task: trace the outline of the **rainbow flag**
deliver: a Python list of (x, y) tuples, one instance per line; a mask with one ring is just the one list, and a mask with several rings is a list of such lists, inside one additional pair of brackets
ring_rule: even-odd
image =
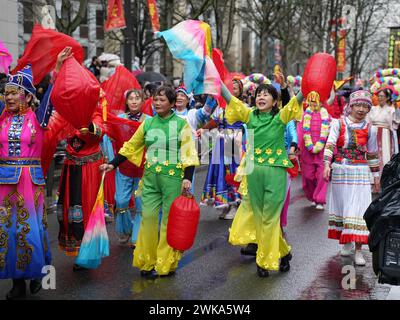
[(101, 258), (109, 256), (109, 241), (105, 223), (104, 198), (104, 182), (105, 174), (103, 174), (101, 183), (96, 200), (89, 219), (81, 245), (78, 256), (75, 263), (85, 268), (94, 269), (98, 267), (101, 263)]
[(163, 37), (167, 44), (172, 54), (176, 59), (183, 60), (184, 64), (184, 83), (189, 93), (192, 92), (196, 95), (205, 93), (219, 96), (221, 91), (221, 81), (219, 73), (212, 60), (211, 28), (207, 23), (195, 20), (187, 20), (180, 23), (168, 30), (155, 33), (159, 37)]

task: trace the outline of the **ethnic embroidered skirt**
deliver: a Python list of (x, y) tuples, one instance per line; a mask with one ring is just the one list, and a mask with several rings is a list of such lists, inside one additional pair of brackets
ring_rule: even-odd
[(231, 204), (239, 203), (241, 201), (241, 197), (236, 187), (227, 184), (225, 177), (229, 174), (235, 174), (239, 165), (235, 160), (234, 156), (225, 156), (225, 146), (226, 142), (234, 143), (233, 139), (228, 139), (225, 142), (224, 135), (221, 135), (218, 139), (212, 151), (211, 160), (209, 165), (207, 174), (201, 199), (201, 204), (207, 205), (210, 204), (217, 208), (222, 208), (227, 207)]
[(59, 248), (64, 251), (69, 256), (77, 256), (79, 252), (80, 246), (93, 206), (94, 206), (101, 181), (101, 175), (98, 167), (103, 163), (103, 160), (98, 160), (81, 165), (65, 163), (63, 168), (61, 178), (59, 193), (59, 197), (57, 209), (57, 216), (60, 228), (58, 237), (59, 243)]
[(16, 279), (20, 278), (25, 279), (38, 279), (43, 277), (42, 270), (43, 266), (51, 264), (51, 257), (50, 244), (47, 229), (47, 218), (44, 201), (44, 190), (43, 186), (33, 185), (29, 172), (29, 168), (23, 168), (21, 176), (18, 184), (3, 184), (0, 188), (0, 278), (5, 279), (9, 278)]
[(366, 165), (352, 165), (332, 163), (332, 178), (330, 194), (329, 215), (329, 221), (328, 238), (334, 239), (338, 239), (340, 244), (352, 242), (367, 244), (369, 233), (365, 222), (363, 216), (371, 201), (370, 168)]

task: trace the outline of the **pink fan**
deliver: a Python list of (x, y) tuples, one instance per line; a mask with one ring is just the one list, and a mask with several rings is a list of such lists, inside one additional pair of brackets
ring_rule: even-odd
[(11, 55), (8, 51), (3, 42), (0, 39), (0, 72), (3, 73), (8, 74), (9, 72), (9, 68), (13, 60), (12, 56)]

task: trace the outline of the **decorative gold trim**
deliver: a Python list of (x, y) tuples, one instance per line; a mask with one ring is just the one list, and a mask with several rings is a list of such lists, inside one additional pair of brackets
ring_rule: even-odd
[(17, 208), (17, 230), (21, 229), (20, 232), (17, 232), (17, 257), (16, 268), (20, 270), (24, 270), (31, 262), (33, 251), (33, 246), (29, 245), (28, 241), (26, 240), (26, 236), (31, 230), (29, 225), (26, 221), (28, 220), (30, 216), (28, 211), (25, 207), (25, 202), (23, 197), (16, 191), (15, 195), (17, 198), (16, 204)]

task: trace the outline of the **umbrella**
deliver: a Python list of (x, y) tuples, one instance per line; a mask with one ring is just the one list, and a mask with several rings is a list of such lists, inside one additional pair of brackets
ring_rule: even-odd
[(102, 54), (97, 58), (101, 61), (105, 61), (120, 60), (120, 57), (118, 55), (109, 53), (104, 53)]
[(159, 73), (151, 71), (147, 71), (149, 72), (144, 72), (137, 75), (136, 78), (141, 84), (144, 84), (146, 82), (163, 82), (167, 81), (166, 77)]

